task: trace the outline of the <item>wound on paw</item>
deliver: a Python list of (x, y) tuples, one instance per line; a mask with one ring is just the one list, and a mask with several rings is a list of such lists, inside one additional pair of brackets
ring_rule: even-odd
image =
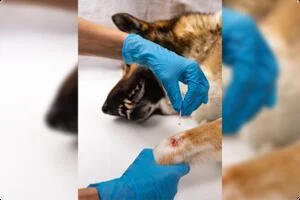
[(174, 139), (176, 138), (171, 138), (170, 141), (170, 145), (173, 147), (177, 147), (179, 145), (178, 140)]

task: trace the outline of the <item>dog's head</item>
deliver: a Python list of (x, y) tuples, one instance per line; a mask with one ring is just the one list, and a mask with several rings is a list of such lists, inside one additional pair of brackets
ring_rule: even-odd
[[(130, 120), (141, 122), (146, 120), (154, 114), (170, 114), (175, 112), (171, 107), (164, 90), (160, 83), (152, 72), (146, 68), (133, 64), (131, 65), (123, 65), (123, 77), (110, 92), (102, 108), (102, 111), (107, 114), (123, 117)], [(120, 13), (112, 16), (112, 19), (115, 24), (121, 31), (138, 34), (145, 38), (160, 44), (168, 49), (172, 50), (176, 49), (176, 45), (174, 41), (172, 32), (173, 20), (166, 20), (149, 23), (125, 13)]]
[(166, 103), (165, 97), (165, 93), (162, 87), (159, 82), (155, 77), (153, 73), (147, 68), (141, 67), (135, 64), (129, 65), (123, 64), (123, 77), (110, 92), (103, 106), (102, 107), (102, 111), (107, 114), (123, 117), (127, 119), (140, 122), (144, 121), (154, 114), (164, 114), (165, 110), (161, 110), (161, 105)]
[(49, 127), (73, 133), (77, 133), (78, 129), (78, 71), (76, 67), (72, 72), (64, 81), (60, 87), (58, 92), (46, 116), (46, 122)]
[[(120, 30), (129, 33), (135, 33), (168, 49), (184, 56), (195, 54), (196, 60), (203, 61), (209, 53), (210, 48), (214, 42), (217, 34), (221, 35), (219, 18), (212, 15), (196, 13), (192, 13), (173, 18), (169, 20), (161, 20), (152, 22), (148, 22), (141, 20), (126, 13), (119, 13), (112, 16), (112, 20)], [(160, 83), (149, 69), (135, 65), (126, 65), (123, 69), (124, 74), (122, 78), (109, 94), (103, 106), (103, 112), (108, 114), (120, 116), (135, 121), (144, 121), (154, 114), (174, 114), (175, 112), (169, 102), (166, 94)], [(196, 48), (195, 43), (198, 45)]]

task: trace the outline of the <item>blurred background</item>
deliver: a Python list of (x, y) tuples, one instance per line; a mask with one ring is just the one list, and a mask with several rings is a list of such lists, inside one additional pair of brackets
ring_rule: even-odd
[[(300, 59), (299, 55), (300, 49), (300, 3), (296, 0), (267, 0), (263, 1), (241, 0), (223, 0), (223, 7), (229, 7), (240, 12), (251, 16), (256, 21), (258, 26), (264, 37), (272, 49), (277, 59), (279, 66), (279, 74), (277, 90), (277, 105), (273, 108), (265, 108), (255, 117), (235, 136), (223, 136), (223, 169), (225, 168), (225, 178), (223, 184), (223, 191), (228, 194), (232, 191), (233, 195), (237, 191), (242, 195), (247, 191), (249, 195), (240, 199), (252, 199), (251, 195), (257, 195), (255, 199), (271, 199), (263, 195), (274, 192), (273, 199), (295, 199), (300, 192), (292, 193), (293, 189), (289, 190), (288, 188), (299, 187), (295, 181), (293, 185), (288, 184), (299, 177), (300, 172), (295, 169), (300, 163), (292, 159), (294, 155), (299, 155), (300, 139), (300, 107), (298, 102), (300, 97), (300, 84), (298, 77), (300, 70)], [(226, 85), (230, 79), (231, 75), (229, 70), (224, 67), (223, 76), (224, 85)], [(229, 184), (241, 183), (238, 181), (243, 181), (239, 188), (235, 188)], [(289, 154), (281, 153), (277, 151), (283, 149), (283, 153), (286, 148), (292, 150), (288, 150)], [(246, 163), (241, 161), (251, 160)], [(291, 158), (287, 163), (287, 157)], [(224, 199), (235, 199), (232, 197)], [(294, 149), (291, 146), (295, 143)], [(282, 175), (286, 178), (281, 179)], [(226, 172), (230, 172), (228, 176)]]
[[(224, 146), (223, 153), (223, 164), (239, 161), (241, 159), (246, 159), (258, 153), (271, 151), (274, 149), (283, 147), (292, 143), (300, 139), (300, 127), (299, 123), (300, 113), (300, 106), (297, 104), (300, 97), (300, 84), (297, 77), (300, 72), (300, 59), (298, 55), (300, 51), (300, 28), (298, 24), (300, 20), (300, 4), (295, 0), (290, 0), (286, 1), (280, 0), (273, 1), (267, 0), (262, 3), (248, 0), (223, 0), (223, 6), (229, 7), (245, 14), (249, 15), (255, 19), (259, 28), (275, 55), (279, 66), (279, 74), (277, 90), (277, 103), (274, 108), (265, 108), (251, 121), (240, 131), (238, 137), (232, 138), (223, 137), (223, 142)], [(223, 76), (224, 85), (226, 85), (230, 79), (230, 71), (224, 67)], [(240, 152), (235, 149), (231, 151), (230, 148), (234, 148), (231, 142), (238, 141), (237, 147), (241, 141), (242, 143)], [(226, 145), (227, 139), (231, 145)]]
[(77, 60), (77, 2), (65, 0), (56, 1), (50, 0), (46, 1), (40, 0), (2, 0), (0, 4), (0, 64), (1, 68), (0, 79), (0, 87), (1, 93), (0, 108), (1, 112), (0, 117), (1, 127), (0, 152), (1, 163), (0, 170), (0, 199), (77, 199), (77, 138), (71, 134), (67, 134), (63, 131), (50, 129), (46, 122), (46, 115), (50, 111), (57, 92), (64, 78), (69, 74), (76, 64)]

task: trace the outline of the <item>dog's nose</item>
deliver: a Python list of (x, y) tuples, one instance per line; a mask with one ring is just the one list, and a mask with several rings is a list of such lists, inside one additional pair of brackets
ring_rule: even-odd
[(106, 101), (102, 107), (102, 111), (107, 114), (109, 114), (108, 111), (109, 113), (108, 103), (107, 105)]
[(59, 121), (58, 116), (57, 109), (53, 108), (49, 111), (49, 112), (46, 117), (46, 121), (47, 125), (51, 127), (55, 127), (57, 126)]

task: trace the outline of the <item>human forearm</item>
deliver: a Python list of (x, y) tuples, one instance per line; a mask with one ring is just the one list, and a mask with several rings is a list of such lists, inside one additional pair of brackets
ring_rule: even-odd
[(78, 27), (79, 49), (79, 54), (83, 55), (98, 56), (111, 58), (118, 59), (122, 59), (122, 50), (123, 42), (128, 34), (117, 30), (101, 26), (95, 23), (91, 22), (79, 17), (78, 20)]
[(79, 189), (78, 192), (78, 200), (100, 200), (99, 197), (98, 192), (96, 188), (81, 188), (83, 189)]
[[(126, 64), (131, 64), (135, 63), (145, 67), (149, 67), (156, 76), (161, 82), (163, 86), (166, 90), (173, 107), (178, 113), (181, 110), (183, 116), (189, 115), (203, 103), (207, 103), (208, 97), (209, 84), (204, 74), (200, 68), (197, 62), (182, 57), (158, 45), (135, 34), (129, 34), (112, 29), (103, 27), (99, 25), (80, 18), (79, 19), (79, 54), (83, 55), (98, 56), (116, 59), (121, 59), (123, 58)], [(183, 101), (180, 91), (178, 81), (180, 81), (188, 85), (188, 90)]]

